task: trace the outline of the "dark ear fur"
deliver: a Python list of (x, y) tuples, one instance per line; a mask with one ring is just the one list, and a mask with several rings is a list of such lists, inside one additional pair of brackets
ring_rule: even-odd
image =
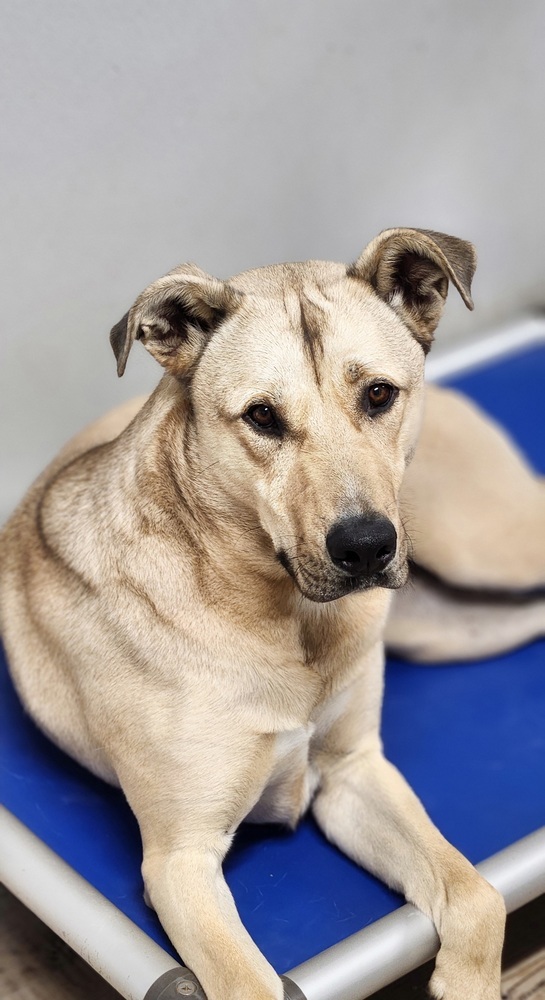
[(145, 289), (128, 312), (110, 331), (110, 340), (117, 362), (118, 376), (123, 375), (134, 339), (139, 339), (160, 364), (172, 374), (185, 376), (197, 360), (209, 337), (217, 326), (240, 305), (243, 295), (227, 283), (208, 275), (192, 263), (178, 267)]
[(109, 337), (112, 348), (117, 361), (118, 376), (123, 376), (130, 347), (127, 343), (129, 313), (128, 311), (116, 325), (111, 329)]
[(468, 308), (472, 310), (471, 282), (476, 266), (476, 251), (472, 244), (454, 237), (432, 231), (404, 228), (385, 230), (369, 244), (355, 263), (348, 268), (347, 275), (365, 280), (370, 283), (379, 296), (396, 310), (426, 352), (430, 350), (434, 332), (440, 318), (447, 295), (449, 279), (455, 285)]

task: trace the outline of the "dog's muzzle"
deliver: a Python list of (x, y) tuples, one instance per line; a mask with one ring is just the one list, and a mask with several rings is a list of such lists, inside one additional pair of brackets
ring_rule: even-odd
[(375, 588), (397, 589), (406, 582), (408, 569), (406, 559), (402, 556), (395, 527), (390, 520), (381, 514), (353, 515), (339, 521), (328, 531), (322, 555), (318, 558), (307, 555), (301, 558), (288, 557), (284, 550), (277, 552), (278, 560), (293, 579), (304, 596), (315, 602), (329, 602), (352, 593)]
[(370, 579), (383, 572), (395, 557), (397, 546), (397, 532), (391, 521), (382, 515), (357, 515), (345, 518), (334, 525), (330, 530), (326, 538), (326, 548), (332, 562), (336, 568), (349, 577)]

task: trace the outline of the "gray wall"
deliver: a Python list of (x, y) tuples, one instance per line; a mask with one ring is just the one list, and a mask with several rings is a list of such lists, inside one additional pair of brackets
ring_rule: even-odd
[(0, 517), (9, 511), (28, 483), (71, 432), (109, 406), (156, 383), (159, 371), (142, 350), (135, 350), (122, 383), (117, 381), (106, 333), (148, 282), (186, 258), (221, 276), (273, 260), (318, 257), (350, 260), (380, 228), (400, 224), (435, 228), (473, 239), (481, 252), (473, 316), (452, 296), (443, 325), (443, 339), (466, 337), (543, 300), (545, 216), (544, 173), (545, 74), (543, 70), (544, 0), (480, 2), (473, 0), (95, 0), (4, 0), (0, 64), (3, 98), (1, 201), (2, 241)]

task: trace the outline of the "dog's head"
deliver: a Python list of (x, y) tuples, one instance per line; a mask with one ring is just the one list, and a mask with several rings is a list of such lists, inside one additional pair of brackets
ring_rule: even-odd
[(132, 344), (136, 338), (184, 388), (189, 401), (186, 458), (198, 456), (200, 474), (193, 479), (204, 504), (212, 505), (225, 523), (237, 523), (265, 539), (268, 550), (291, 576), (302, 593), (312, 601), (328, 601), (368, 587), (398, 587), (406, 580), (406, 540), (397, 507), (404, 470), (414, 451), (421, 417), (424, 363), (452, 281), (471, 309), (470, 286), (476, 260), (474, 248), (467, 242), (434, 232), (402, 228), (383, 231), (351, 266), (314, 261), (249, 270), (227, 281), (216, 280), (193, 265), (182, 265), (147, 288), (110, 335), (121, 376)]

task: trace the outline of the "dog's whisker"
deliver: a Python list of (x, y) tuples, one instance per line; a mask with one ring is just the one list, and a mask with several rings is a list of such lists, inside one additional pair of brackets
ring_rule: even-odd
[(194, 469), (197, 475), (201, 476), (212, 468), (219, 464), (221, 460), (217, 459), (206, 466), (200, 469)]

